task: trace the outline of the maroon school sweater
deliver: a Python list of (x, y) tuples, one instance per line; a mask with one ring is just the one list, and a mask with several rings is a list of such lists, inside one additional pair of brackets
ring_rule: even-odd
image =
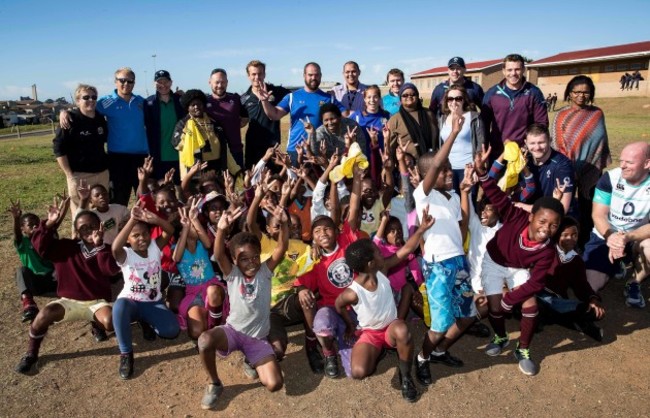
[(109, 246), (105, 245), (88, 250), (81, 240), (59, 239), (55, 237), (55, 229), (46, 228), (44, 219), (32, 235), (32, 243), (37, 253), (43, 258), (51, 261), (54, 265), (58, 282), (57, 287), (57, 296), (82, 301), (100, 299), (111, 300), (110, 278), (120, 271), (114, 259)]
[(529, 280), (514, 290), (507, 292), (503, 299), (504, 303), (511, 306), (523, 302), (544, 288), (546, 277), (553, 263), (556, 256), (553, 242), (549, 238), (535, 249), (524, 246), (521, 235), (524, 230), (529, 226), (529, 213), (514, 206), (508, 197), (497, 185), (494, 179), (489, 178), (486, 174), (481, 180), (483, 190), (493, 205), (498, 209), (503, 226), (487, 244), (487, 251), (493, 261), (502, 266), (529, 270), (530, 276)]
[(571, 288), (578, 299), (583, 302), (588, 302), (593, 297), (600, 299), (591, 287), (587, 280), (585, 263), (579, 254), (572, 253), (572, 257), (563, 259), (557, 254), (550, 274), (548, 278), (544, 289), (562, 298), (568, 299), (568, 289)]

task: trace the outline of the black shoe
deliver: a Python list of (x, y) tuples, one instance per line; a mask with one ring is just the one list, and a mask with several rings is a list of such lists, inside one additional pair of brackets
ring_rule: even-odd
[(322, 374), (324, 371), (323, 362), (323, 358), (317, 347), (310, 348), (306, 347), (306, 353), (308, 360), (309, 365), (313, 373), (318, 374)]
[(433, 353), (430, 355), (429, 360), (430, 363), (437, 363), (446, 365), (452, 367), (462, 367), (464, 364), (462, 360), (453, 356), (447, 351), (440, 355), (436, 355)]
[(143, 321), (139, 321), (139, 324), (142, 330), (142, 334), (144, 339), (148, 341), (155, 341), (156, 339), (156, 334), (154, 329), (147, 323)]
[(583, 322), (574, 324), (577, 329), (585, 335), (590, 337), (598, 342), (602, 342), (603, 336), (603, 330), (592, 322), (588, 321)]
[(133, 365), (134, 363), (133, 352), (126, 354), (121, 354), (120, 357), (119, 374), (121, 379), (124, 380), (130, 379), (133, 373)]
[(491, 334), (489, 327), (482, 323), (478, 321), (473, 324), (467, 329), (466, 334), (474, 336), (480, 338), (489, 338)]
[(416, 377), (419, 383), (424, 386), (428, 386), (432, 384), (432, 380), (429, 365), (429, 361), (425, 361), (421, 362), (418, 360), (416, 355), (415, 365), (416, 367)]
[(22, 374), (27, 374), (31, 370), (32, 366), (36, 364), (38, 360), (38, 357), (27, 354), (23, 357), (21, 359), (18, 365), (16, 366), (15, 371)]
[(325, 365), (324, 367), (325, 375), (330, 378), (334, 378), (338, 377), (339, 373), (339, 369), (338, 365), (337, 356), (335, 355), (330, 355), (332, 356), (327, 356), (325, 359)]
[(29, 322), (31, 323), (35, 318), (39, 312), (39, 311), (38, 307), (32, 306), (23, 310), (21, 319), (23, 323), (25, 322)]
[(109, 338), (106, 332), (100, 325), (93, 321), (91, 323), (92, 329), (91, 331), (93, 336), (96, 341), (96, 342), (100, 342), (107, 341)]
[(401, 391), (403, 399), (407, 400), (407, 401), (412, 403), (416, 401), (418, 396), (418, 392), (412, 379), (410, 375), (406, 376), (402, 376), (400, 372), (400, 381)]

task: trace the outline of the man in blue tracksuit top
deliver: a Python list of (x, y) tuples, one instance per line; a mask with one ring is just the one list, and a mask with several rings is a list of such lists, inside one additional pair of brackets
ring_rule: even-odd
[(527, 127), (533, 123), (537, 123), (548, 126), (549, 122), (544, 96), (540, 89), (525, 79), (525, 65), (523, 57), (517, 54), (512, 54), (505, 57), (502, 70), (504, 77), (502, 81), (488, 90), (483, 100), (481, 115), (489, 135), (493, 156), (499, 156), (503, 150), (503, 141), (508, 140), (514, 141), (523, 146)]
[(464, 77), (466, 69), (465, 60), (461, 57), (452, 57), (448, 63), (448, 69), (449, 79), (446, 81), (437, 85), (433, 90), (429, 108), (437, 119), (440, 115), (442, 98), (452, 84), (463, 86), (467, 93), (471, 102), (479, 109), (482, 105), (484, 96), (484, 92), (480, 85), (471, 81), (469, 78)]

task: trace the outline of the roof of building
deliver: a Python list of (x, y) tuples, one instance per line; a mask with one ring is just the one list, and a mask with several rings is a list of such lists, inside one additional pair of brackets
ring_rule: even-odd
[[(498, 64), (502, 63), (504, 59), (493, 59), (495, 60), (480, 61), (478, 62), (466, 63), (466, 72), (480, 71)], [(447, 74), (448, 68), (447, 66), (442, 66), (433, 68), (423, 71), (411, 74), (411, 76), (416, 78), (420, 77), (429, 76), (442, 75)]]
[(612, 46), (577, 51), (565, 52), (535, 61), (527, 65), (528, 67), (545, 66), (577, 62), (595, 61), (598, 60), (624, 58), (638, 56), (650, 55), (650, 41), (641, 42)]

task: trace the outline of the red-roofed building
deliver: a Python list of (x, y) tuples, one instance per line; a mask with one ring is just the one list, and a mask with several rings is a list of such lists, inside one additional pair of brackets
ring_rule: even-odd
[[(481, 86), (485, 90), (491, 87), (503, 78), (501, 71), (503, 59), (496, 59), (484, 61), (466, 63), (466, 71), (465, 76)], [(448, 66), (444, 66), (438, 67), (415, 73), (410, 75), (411, 82), (415, 84), (419, 91), (421, 96), (428, 98), (437, 84), (445, 81), (449, 78), (448, 73)]]
[[(649, 77), (650, 41), (560, 53), (528, 64), (529, 74), (529, 80), (538, 85), (545, 95), (554, 93), (558, 94), (559, 101), (562, 101), (567, 83), (576, 75), (583, 74), (591, 77), (596, 86), (596, 97), (619, 97), (632, 95), (639, 96), (650, 96)], [(631, 74), (638, 70), (644, 80), (639, 83), (639, 90), (636, 89), (636, 83), (631, 90), (621, 90), (620, 78), (627, 73)]]

